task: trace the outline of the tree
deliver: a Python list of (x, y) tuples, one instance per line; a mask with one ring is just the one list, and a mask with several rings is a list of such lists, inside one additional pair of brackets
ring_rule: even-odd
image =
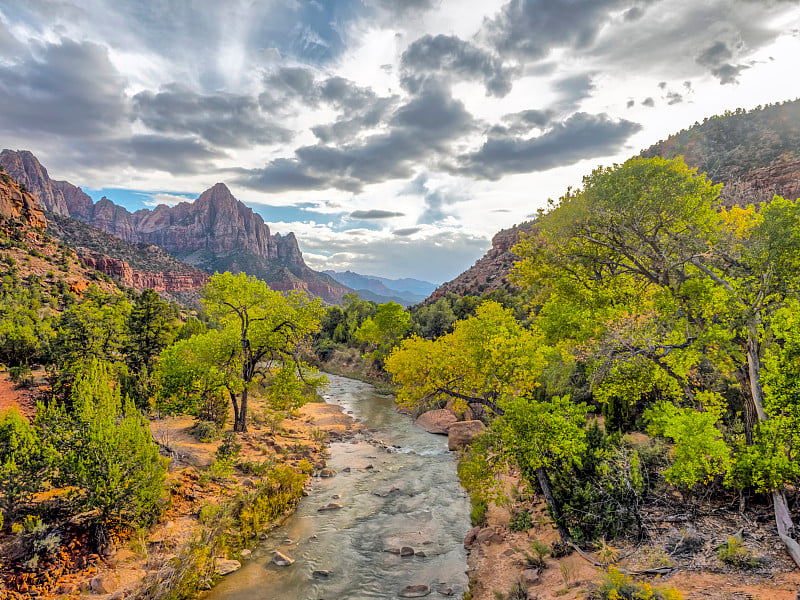
[(49, 442), (59, 454), (57, 465), (57, 480), (63, 486), (73, 488), (75, 501), (80, 508), (98, 510), (101, 522), (114, 521), (123, 523), (146, 524), (157, 518), (168, 460), (159, 456), (158, 446), (153, 439), (147, 422), (128, 398), (124, 399), (120, 396), (119, 382), (114, 381), (109, 365), (94, 359), (80, 369), (71, 391), (71, 407), (56, 401), (38, 405), (35, 426), (40, 438)]
[(540, 335), (535, 331), (523, 328), (514, 318), (512, 313), (493, 302), (486, 302), (479, 307), (474, 317), (457, 323), (453, 331), (434, 340), (425, 340), (415, 335), (406, 339), (387, 357), (386, 367), (400, 387), (396, 400), (402, 405), (413, 409), (430, 406), (445, 399), (452, 398), (461, 409), (468, 403), (479, 403), (500, 415), (505, 404), (517, 397), (532, 393), (539, 384), (538, 379), (545, 364)]
[(50, 474), (55, 457), (52, 448), (41, 440), (32, 426), (14, 409), (9, 409), (0, 418), (0, 507), (6, 516), (15, 516), (20, 510), (41, 488), (42, 484)]
[[(213, 275), (205, 289), (203, 301), (209, 316), (218, 328), (192, 338), (181, 344), (180, 349), (215, 372), (215, 380), (227, 388), (234, 410), (234, 431), (243, 432), (247, 430), (248, 397), (253, 385), (261, 380), (268, 385), (273, 378), (286, 390), (316, 388), (322, 381), (315, 376), (315, 371), (300, 359), (301, 346), (310, 342), (312, 334), (318, 330), (323, 310), (319, 300), (309, 301), (303, 294), (291, 293), (285, 296), (268, 288), (264, 282), (243, 274), (234, 275), (227, 272)], [(303, 381), (307, 386), (293, 387), (287, 379), (291, 373), (291, 378)]]
[(393, 302), (378, 305), (375, 315), (366, 318), (354, 333), (356, 341), (366, 344), (368, 348), (373, 350), (373, 359), (381, 363), (385, 357), (409, 330), (410, 314), (400, 305)]
[(129, 337), (128, 361), (133, 371), (138, 372), (143, 370), (147, 372), (151, 371), (156, 358), (161, 351), (170, 343), (175, 327), (176, 318), (172, 308), (167, 302), (163, 301), (153, 289), (145, 289), (135, 299), (128, 320)]
[[(718, 188), (677, 160), (636, 158), (611, 168), (599, 169), (584, 179), (584, 189), (568, 192), (549, 213), (540, 215), (539, 234), (521, 243), (515, 251), (524, 259), (516, 268), (520, 282), (537, 290), (542, 329), (569, 338), (591, 365), (597, 398), (605, 390), (624, 387), (634, 397), (656, 390), (675, 399), (686, 398), (698, 413), (708, 412), (698, 391), (715, 391), (704, 373), (710, 365), (717, 380), (733, 372), (745, 395), (744, 416), (747, 447), (758, 443), (757, 435), (771, 428), (764, 401), (762, 356), (772, 340), (771, 319), (798, 291), (797, 265), (800, 260), (800, 204), (777, 198), (760, 210), (718, 207)], [(796, 562), (800, 563), (800, 552), (781, 487), (772, 491), (779, 533)], [(686, 427), (707, 426), (707, 416), (681, 415)], [(559, 319), (566, 327), (552, 327)]]

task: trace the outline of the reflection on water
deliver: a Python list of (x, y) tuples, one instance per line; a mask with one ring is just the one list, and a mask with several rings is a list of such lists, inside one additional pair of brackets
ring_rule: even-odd
[[(339, 473), (331, 479), (314, 479), (311, 495), (303, 499), (297, 512), (268, 538), (240, 571), (228, 576), (206, 596), (206, 600), (319, 600), (396, 598), (405, 586), (423, 584), (431, 588), (431, 597), (442, 597), (448, 592), (458, 599), (467, 588), (466, 555), (462, 542), (469, 525), (469, 503), (457, 480), (454, 455), (447, 451), (447, 437), (429, 434), (417, 427), (409, 417), (395, 413), (392, 398), (376, 394), (371, 385), (331, 375), (327, 401), (339, 404), (364, 423), (365, 428), (377, 430), (374, 435), (397, 451), (390, 453), (363, 440), (332, 444), (329, 466)], [(289, 567), (276, 567), (269, 562), (273, 550), (278, 550), (297, 561)], [(344, 508), (319, 513), (318, 508), (330, 502), (339, 502)], [(400, 550), (403, 546), (412, 548), (416, 555), (403, 557), (385, 550)]]

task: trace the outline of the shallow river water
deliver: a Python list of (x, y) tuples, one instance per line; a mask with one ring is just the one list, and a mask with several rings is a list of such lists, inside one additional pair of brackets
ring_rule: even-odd
[[(406, 585), (427, 585), (431, 591), (429, 598), (460, 597), (467, 587), (466, 556), (462, 541), (469, 528), (469, 502), (456, 477), (455, 455), (447, 450), (447, 437), (429, 434), (415, 425), (409, 417), (395, 412), (392, 397), (376, 394), (371, 384), (329, 375), (331, 382), (326, 401), (340, 405), (387, 445), (394, 446), (391, 453), (362, 439), (332, 444), (328, 465), (339, 474), (329, 479), (314, 478), (310, 495), (302, 500), (296, 513), (282, 526), (271, 533), (241, 570), (224, 578), (217, 587), (206, 595), (204, 600), (320, 600), (397, 598)], [(290, 567), (278, 567), (269, 562), (274, 549), (296, 560)], [(419, 555), (402, 557), (384, 550), (411, 546)], [(320, 512), (319, 507), (338, 501), (344, 508)], [(317, 571), (330, 571), (330, 575), (313, 574)]]

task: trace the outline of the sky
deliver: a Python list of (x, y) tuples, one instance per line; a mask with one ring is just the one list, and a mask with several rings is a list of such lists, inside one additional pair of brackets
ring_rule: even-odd
[(557, 198), (597, 166), (621, 162), (660, 140), (711, 115), (800, 97), (800, 2), (794, 0), (285, 0), (0, 0), (0, 146), (33, 151), (55, 179), (69, 180), (97, 199), (104, 195), (132, 210), (192, 199), (217, 182), (225, 182), (236, 197), (261, 214), (273, 232), (295, 232), (308, 266), (392, 277), (414, 277), (438, 283), (454, 278), (485, 253), (495, 232), (533, 217), (549, 198)]

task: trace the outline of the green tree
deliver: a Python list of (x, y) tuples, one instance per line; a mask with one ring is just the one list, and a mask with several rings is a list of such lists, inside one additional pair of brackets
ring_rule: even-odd
[[(206, 365), (214, 383), (224, 385), (229, 393), (234, 410), (234, 431), (247, 431), (248, 396), (254, 384), (263, 382), (269, 387), (272, 380), (286, 392), (314, 388), (321, 383), (314, 369), (301, 360), (300, 352), (319, 328), (323, 310), (319, 300), (309, 301), (303, 294), (291, 293), (285, 296), (267, 287), (264, 282), (243, 274), (236, 275), (226, 272), (212, 276), (204, 292), (203, 302), (209, 316), (219, 327), (181, 342), (176, 352), (185, 354), (188, 364)], [(289, 378), (303, 381), (304, 386), (290, 385)]]
[(354, 337), (356, 341), (366, 344), (368, 349), (373, 350), (373, 360), (382, 364), (384, 358), (397, 344), (409, 330), (410, 314), (400, 305), (393, 302), (378, 305), (375, 315), (366, 318), (355, 332)]
[(43, 482), (49, 477), (55, 456), (51, 447), (43, 442), (34, 429), (14, 408), (0, 416), (0, 508), (5, 515), (13, 517), (17, 515), (25, 504), (31, 501), (32, 497), (40, 490)]
[(113, 379), (109, 366), (94, 358), (79, 371), (71, 392), (71, 408), (56, 401), (38, 405), (35, 426), (41, 439), (47, 439), (59, 453), (57, 473), (60, 484), (74, 489), (74, 499), (79, 509), (97, 509), (101, 522), (112, 521), (137, 524), (148, 524), (159, 515), (159, 503), (163, 490), (167, 460), (159, 456), (158, 446), (153, 440), (148, 424), (129, 399), (121, 399), (118, 382)]

